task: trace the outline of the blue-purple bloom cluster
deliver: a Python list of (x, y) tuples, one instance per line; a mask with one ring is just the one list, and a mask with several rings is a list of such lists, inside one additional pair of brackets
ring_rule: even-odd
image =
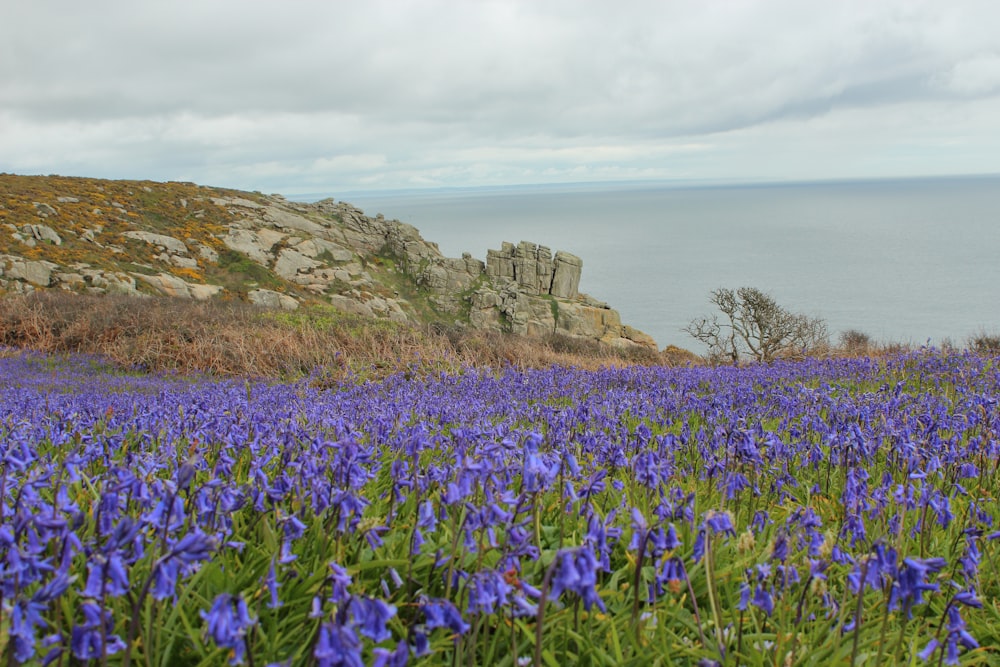
[(953, 665), (973, 655), (996, 661), (992, 602), (1000, 593), (995, 568), (1000, 458), (1000, 369), (992, 358), (924, 351), (910, 356), (877, 360), (833, 360), (744, 368), (476, 371), (421, 379), (405, 375), (330, 389), (299, 383), (232, 382), (113, 374), (89, 359), (0, 358), (0, 651), (10, 664), (221, 662), (287, 665), (527, 664), (534, 654), (565, 663), (641, 663), (666, 654), (677, 664), (778, 664), (832, 664), (878, 657)]

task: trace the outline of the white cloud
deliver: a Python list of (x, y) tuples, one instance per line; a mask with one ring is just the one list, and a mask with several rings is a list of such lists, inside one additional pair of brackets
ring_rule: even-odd
[(956, 63), (943, 78), (943, 84), (947, 89), (960, 94), (971, 95), (983, 95), (1000, 92), (1000, 53), (989, 53)]
[(1000, 122), (989, 117), (1000, 89), (1000, 5), (986, 1), (852, 0), (830, 3), (795, 0), (708, 2), (499, 1), (467, 2), (378, 0), (362, 3), (236, 1), (149, 3), (103, 0), (82, 3), (36, 0), (6, 7), (0, 37), (0, 169), (191, 180), (271, 191), (507, 183), (537, 179), (665, 178), (770, 177), (880, 175), (1000, 170), (994, 141)]

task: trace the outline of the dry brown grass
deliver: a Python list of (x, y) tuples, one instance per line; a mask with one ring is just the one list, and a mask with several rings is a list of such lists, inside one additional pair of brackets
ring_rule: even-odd
[(595, 342), (556, 336), (543, 340), (443, 326), (417, 327), (356, 317), (326, 308), (311, 308), (289, 313), (266, 311), (237, 301), (192, 301), (157, 297), (143, 298), (115, 295), (83, 295), (41, 290), (30, 295), (0, 298), (0, 346), (54, 353), (72, 352), (98, 355), (119, 366), (154, 371), (198, 372), (221, 376), (250, 376), (284, 378), (313, 376), (319, 381), (338, 381), (346, 377), (369, 378), (402, 371), (419, 372), (455, 371), (468, 366), (533, 368), (560, 365), (593, 368), (628, 365), (662, 365), (693, 361), (694, 355), (662, 354), (646, 349), (617, 350)]

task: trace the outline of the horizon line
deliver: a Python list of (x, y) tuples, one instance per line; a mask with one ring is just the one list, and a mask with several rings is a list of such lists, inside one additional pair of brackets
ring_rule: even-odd
[(655, 186), (684, 189), (779, 187), (813, 185), (830, 185), (941, 180), (991, 179), (1000, 178), (1000, 172), (983, 172), (979, 173), (924, 175), (814, 178), (792, 179), (748, 179), (726, 178), (706, 179), (700, 178), (678, 179), (666, 179), (662, 178), (584, 181), (548, 182), (477, 185), (444, 185), (344, 190), (337, 194), (333, 190), (301, 193), (286, 196), (290, 199), (303, 202), (312, 202), (327, 198), (349, 197), (378, 195), (391, 197), (398, 196), (447, 193), (468, 194), (520, 190), (555, 190), (559, 189), (576, 190), (594, 187), (603, 188), (619, 188)]

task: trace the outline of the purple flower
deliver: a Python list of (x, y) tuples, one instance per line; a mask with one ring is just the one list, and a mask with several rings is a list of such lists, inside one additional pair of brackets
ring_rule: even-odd
[(432, 501), (428, 499), (422, 502), (419, 507), (418, 516), (417, 527), (426, 530), (432, 531), (436, 529), (437, 523), (437, 519)]
[(436, 599), (428, 601), (421, 605), (425, 618), (427, 630), (432, 630), (439, 627), (447, 628), (457, 635), (464, 635), (471, 627), (464, 621), (456, 606), (447, 599)]
[(346, 589), (352, 584), (352, 578), (343, 567), (334, 562), (329, 562), (331, 573), (328, 578), (331, 585), (331, 601), (337, 604), (345, 602), (349, 599), (350, 595)]
[(186, 565), (207, 560), (211, 557), (212, 553), (218, 546), (218, 542), (215, 538), (200, 531), (196, 530), (188, 533), (171, 548), (169, 556), (178, 560)]
[(562, 550), (557, 554), (557, 564), (552, 581), (550, 593), (550, 598), (557, 599), (563, 591), (570, 591), (578, 595), (583, 601), (585, 609), (589, 611), (594, 604), (602, 611), (606, 611), (605, 605), (596, 591), (598, 564), (592, 552), (587, 546), (572, 549)]
[(162, 600), (175, 595), (177, 579), (182, 574), (188, 574), (195, 564), (209, 559), (218, 543), (216, 539), (202, 532), (196, 530), (187, 534), (173, 546), (167, 554), (154, 565), (153, 572), (152, 592), (154, 599)]
[(735, 536), (736, 533), (730, 516), (728, 512), (725, 511), (721, 512), (709, 512), (704, 524), (712, 529), (713, 534), (726, 534)]
[(758, 534), (763, 531), (766, 526), (770, 521), (768, 512), (761, 510), (755, 511), (755, 513), (751, 521), (751, 527), (754, 533)]
[(114, 622), (110, 612), (102, 609), (94, 602), (85, 602), (80, 606), (84, 617), (84, 622), (73, 627), (71, 635), (71, 646), (72, 654), (77, 658), (83, 660), (99, 659), (104, 651), (109, 655), (125, 649), (125, 644), (118, 635), (113, 635)]
[(176, 483), (178, 491), (187, 491), (196, 473), (196, 469), (194, 463), (194, 459), (187, 459), (177, 470), (176, 479)]
[(168, 559), (154, 567), (153, 575), (152, 594), (155, 600), (163, 600), (173, 596), (176, 592), (176, 585), (178, 576), (182, 565), (180, 560)]
[(773, 612), (774, 607), (773, 598), (770, 592), (760, 585), (758, 585), (755, 589), (752, 601), (752, 604), (763, 610), (767, 616), (770, 616)]
[(693, 547), (692, 559), (696, 563), (700, 561), (704, 555), (705, 551), (706, 533), (705, 529), (703, 528), (698, 531)]
[(269, 597), (268, 608), (273, 609), (280, 608), (283, 604), (278, 595), (278, 589), (280, 585), (277, 578), (275, 563), (276, 559), (273, 556), (271, 562), (265, 582), (269, 592)]
[(216, 597), (209, 612), (200, 612), (201, 617), (207, 622), (207, 633), (218, 647), (231, 649), (232, 655), (229, 661), (230, 665), (242, 664), (246, 649), (245, 636), (256, 621), (250, 617), (247, 605), (241, 595), (234, 596), (223, 592)]
[(502, 574), (493, 570), (485, 570), (474, 574), (469, 582), (469, 602), (468, 611), (474, 613), (481, 613), (492, 614), (500, 607), (507, 604), (511, 588)]
[(370, 638), (377, 643), (390, 638), (391, 634), (386, 626), (387, 622), (396, 615), (396, 607), (378, 599), (363, 597), (354, 597), (351, 601), (349, 607), (355, 623), (359, 626), (361, 634)]
[(127, 568), (119, 552), (113, 552), (108, 556), (98, 553), (94, 554), (88, 564), (88, 576), (86, 585), (81, 594), (85, 597), (101, 600), (104, 596), (119, 597), (129, 592), (129, 584)]
[(978, 598), (975, 591), (971, 589), (959, 592), (954, 596), (953, 600), (957, 603), (967, 606), (978, 608), (982, 608), (982, 602)]
[(779, 530), (776, 535), (771, 556), (771, 560), (775, 560), (784, 563), (788, 556), (788, 541), (787, 536), (784, 530)]
[(321, 625), (313, 655), (320, 667), (364, 667), (362, 656), (362, 645), (352, 626), (329, 622)]
[(10, 611), (10, 626), (9, 635), (12, 640), (14, 656), (18, 662), (25, 663), (34, 656), (35, 636), (35, 630), (39, 627), (43, 628), (48, 626), (41, 616), (45, 609), (44, 605), (36, 601), (19, 600)]
[(903, 566), (899, 569), (897, 577), (890, 596), (889, 609), (895, 609), (901, 601), (906, 611), (912, 615), (911, 607), (924, 602), (923, 593), (938, 590), (938, 585), (927, 582), (928, 575), (938, 572), (947, 564), (944, 558), (921, 559), (917, 558), (908, 558), (903, 560)]
[(925, 661), (929, 661), (931, 657), (940, 644), (936, 638), (931, 638), (926, 647), (917, 654), (920, 659)]
[(373, 652), (373, 667), (404, 667), (408, 664), (409, 648), (405, 640), (400, 640), (393, 652), (383, 648), (375, 648)]

